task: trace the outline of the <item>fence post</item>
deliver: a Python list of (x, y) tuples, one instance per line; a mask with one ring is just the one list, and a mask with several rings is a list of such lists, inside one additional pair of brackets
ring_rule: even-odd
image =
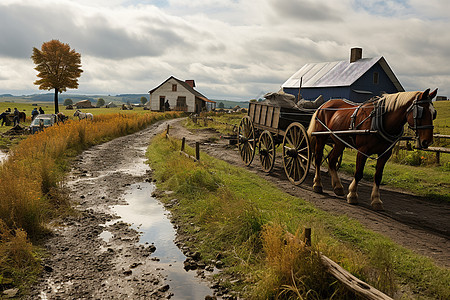
[(169, 130), (170, 126), (168, 123), (166, 133), (166, 138), (170, 137), (169, 136)]
[(182, 138), (181, 151), (183, 151), (185, 150), (185, 137)]
[(304, 231), (304, 241), (306, 245), (307, 246), (311, 246), (311, 228), (305, 228)]
[(199, 144), (200, 146), (199, 142), (196, 142), (196, 158), (199, 162), (200, 158), (200, 149)]

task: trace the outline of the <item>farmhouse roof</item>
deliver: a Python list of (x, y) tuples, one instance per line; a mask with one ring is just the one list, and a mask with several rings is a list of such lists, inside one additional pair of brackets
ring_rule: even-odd
[(203, 101), (208, 102), (215, 103), (215, 101), (210, 100), (205, 96), (199, 92), (194, 89), (189, 83), (190, 81), (195, 87), (195, 84), (193, 80), (189, 80), (188, 82), (183, 81), (174, 77), (175, 76), (171, 76), (159, 85), (153, 89), (148, 92), (151, 94), (156, 90), (162, 86), (164, 84), (171, 79), (173, 79), (176, 81), (190, 92), (195, 95), (195, 96)]
[(302, 88), (333, 87), (350, 86), (376, 64), (379, 63), (396, 88), (400, 91), (404, 91), (402, 86), (382, 55), (378, 57), (370, 58), (361, 58), (354, 62), (344, 61), (313, 63), (306, 64), (289, 78), (282, 86), (284, 88), (298, 88), (300, 85), (300, 81), (302, 77)]
[(87, 100), (82, 100), (76, 103), (75, 104), (75, 105), (82, 104), (91, 104), (91, 101), (86, 99)]

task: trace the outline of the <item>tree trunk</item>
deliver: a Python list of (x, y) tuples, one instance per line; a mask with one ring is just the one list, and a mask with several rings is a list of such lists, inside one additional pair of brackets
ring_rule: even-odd
[(58, 97), (58, 93), (59, 89), (57, 88), (55, 88), (54, 104), (55, 106), (55, 114), (58, 114), (59, 112)]

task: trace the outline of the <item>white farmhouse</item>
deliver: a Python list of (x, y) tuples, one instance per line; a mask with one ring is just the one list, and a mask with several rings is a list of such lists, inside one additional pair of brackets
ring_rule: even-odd
[(149, 91), (150, 96), (150, 100), (146, 105), (153, 111), (166, 111), (168, 106), (170, 110), (190, 112), (193, 113), (199, 113), (203, 111), (209, 111), (215, 108), (216, 102), (209, 99), (194, 89), (195, 85), (195, 80), (190, 80), (182, 81), (172, 76), (156, 87)]

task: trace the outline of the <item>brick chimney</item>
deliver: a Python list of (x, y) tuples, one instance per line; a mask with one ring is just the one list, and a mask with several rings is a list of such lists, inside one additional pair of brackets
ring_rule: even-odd
[(186, 83), (193, 88), (195, 87), (195, 81), (193, 80), (185, 80), (185, 84)]
[(358, 60), (362, 58), (362, 48), (351, 48), (350, 63), (356, 62)]

